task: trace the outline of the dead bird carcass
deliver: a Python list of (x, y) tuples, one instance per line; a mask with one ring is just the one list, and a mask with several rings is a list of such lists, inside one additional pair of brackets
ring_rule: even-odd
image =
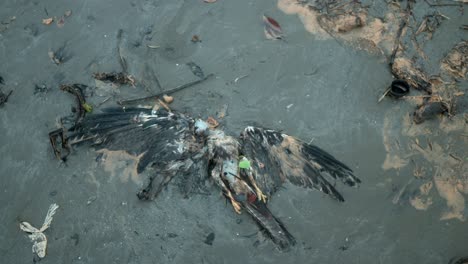
[(340, 201), (344, 201), (342, 196), (328, 180), (338, 179), (348, 186), (355, 186), (360, 182), (350, 168), (320, 148), (279, 132), (256, 127), (247, 127), (238, 138), (226, 135), (222, 130), (211, 128), (207, 122), (176, 112), (169, 112), (162, 108), (155, 110), (151, 108), (107, 108), (101, 113), (88, 115), (79, 123), (69, 129), (66, 142), (72, 145), (89, 142), (100, 148), (111, 150), (122, 150), (139, 157), (137, 172), (141, 174), (150, 164), (155, 169), (147, 187), (138, 193), (139, 200), (153, 200), (176, 175), (192, 178), (186, 182), (190, 185), (184, 190), (193, 188), (209, 177), (222, 191), (237, 213), (245, 211), (251, 216), (281, 250), (286, 250), (295, 244), (295, 240), (278, 218), (271, 213), (267, 206), (267, 197), (273, 195), (285, 181), (300, 186), (317, 189)]

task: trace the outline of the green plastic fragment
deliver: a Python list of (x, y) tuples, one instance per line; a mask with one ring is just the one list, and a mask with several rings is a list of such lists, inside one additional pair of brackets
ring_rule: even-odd
[(239, 167), (243, 169), (247, 169), (250, 168), (250, 161), (248, 159), (244, 158), (239, 162)]
[(90, 104), (86, 103), (85, 102), (82, 106), (84, 110), (88, 113), (92, 112), (93, 108)]

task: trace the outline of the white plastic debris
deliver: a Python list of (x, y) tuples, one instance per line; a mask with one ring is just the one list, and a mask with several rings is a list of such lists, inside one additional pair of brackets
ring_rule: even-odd
[(29, 237), (34, 244), (33, 244), (32, 248), (32, 252), (37, 254), (40, 258), (44, 258), (46, 254), (47, 239), (43, 232), (48, 229), (52, 221), (54, 215), (59, 206), (55, 203), (50, 206), (43, 224), (40, 229), (33, 227), (30, 223), (26, 222), (20, 222), (20, 229), (25, 232), (30, 233)]

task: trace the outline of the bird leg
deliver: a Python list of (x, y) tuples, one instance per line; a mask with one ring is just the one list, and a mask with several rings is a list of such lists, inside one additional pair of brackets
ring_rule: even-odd
[(237, 202), (234, 198), (229, 190), (226, 191), (226, 196), (229, 198), (231, 203), (233, 207), (236, 212), (236, 213), (241, 214), (241, 207), (240, 203)]
[(225, 197), (229, 199), (236, 213), (241, 214), (241, 207), (240, 203), (235, 200), (230, 190), (220, 176), (222, 170), (221, 166), (218, 165), (218, 166), (212, 169), (211, 173), (212, 177), (215, 181), (221, 188)]
[(258, 200), (263, 201), (265, 204), (267, 201), (267, 196), (263, 194), (263, 193), (259, 187), (258, 186), (253, 176), (253, 174), (251, 170), (249, 170), (247, 174), (250, 181), (255, 189), (256, 195), (257, 193)]

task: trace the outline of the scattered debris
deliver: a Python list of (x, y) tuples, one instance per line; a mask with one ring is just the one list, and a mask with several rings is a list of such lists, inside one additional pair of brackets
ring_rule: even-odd
[(56, 64), (57, 65), (61, 63), (61, 59), (57, 57), (56, 56), (54, 52), (52, 51), (50, 51), (49, 50), (48, 55), (52, 62)]
[(44, 94), (46, 93), (51, 89), (45, 85), (47, 84), (35, 84), (34, 93), (34, 95), (39, 94)]
[(93, 203), (97, 198), (97, 196), (92, 196), (90, 197), (89, 197), (86, 203), (86, 205), (91, 205), (91, 203)]
[(433, 201), (432, 202), (432, 197), (428, 197), (429, 194), (433, 186), (432, 180), (421, 185), (417, 194), (410, 198), (409, 202), (415, 209), (420, 210), (426, 210), (432, 205)]
[(201, 40), (199, 36), (197, 35), (193, 35), (191, 39), (191, 42), (195, 43), (200, 42), (201, 42)]
[(14, 91), (12, 90), (11, 90), (7, 93), (6, 94), (1, 91), (0, 92), (0, 107), (8, 101), (8, 99), (12, 93)]
[(87, 87), (86, 85), (80, 84), (73, 84), (69, 85), (61, 85), (60, 88), (63, 91), (65, 91), (70, 93), (75, 96), (77, 105), (77, 116), (75, 121), (75, 125), (78, 125), (82, 120), (88, 111), (85, 108), (86, 105), (88, 105), (85, 100), (84, 91)]
[(110, 97), (108, 97), (105, 99), (96, 106), (96, 108), (98, 108), (107, 102), (112, 98)]
[(409, 85), (406, 81), (402, 80), (394, 80), (391, 85), (390, 88), (389, 92), (393, 97), (398, 98), (399, 98), (408, 94), (410, 89)]
[(283, 35), (281, 27), (277, 21), (272, 18), (265, 15), (263, 15), (264, 28), (264, 32), (267, 39), (282, 39), (283, 37)]
[(465, 79), (467, 75), (468, 61), (468, 41), (462, 41), (455, 46), (447, 55), (442, 61), (441, 68), (447, 73), (456, 78)]
[(249, 74), (246, 74), (235, 78), (234, 81), (235, 84), (240, 80), (249, 76)]
[(157, 49), (161, 47), (158, 45), (147, 45), (147, 47), (153, 49)]
[(54, 20), (52, 17), (50, 18), (42, 19), (42, 24), (46, 25), (50, 25)]
[(63, 128), (59, 128), (49, 133), (49, 140), (54, 152), (55, 157), (58, 159), (65, 162), (67, 157), (70, 153), (70, 148), (67, 141), (67, 138), (64, 133), (64, 129)]
[(204, 0), (205, 3), (213, 3), (217, 2), (217, 0)]
[(72, 11), (71, 10), (67, 10), (64, 14), (65, 17), (70, 17), (72, 15)]
[(344, 242), (342, 246), (341, 246), (338, 248), (342, 251), (348, 250), (350, 247), (350, 239), (347, 237), (346, 237)]
[(106, 82), (111, 82), (111, 83), (123, 85), (126, 84), (133, 86), (135, 86), (135, 80), (133, 76), (131, 75), (126, 74), (123, 72), (100, 73), (99, 73), (93, 73), (93, 77), (98, 80)]
[(59, 206), (55, 203), (50, 206), (41, 229), (34, 228), (30, 223), (26, 222), (20, 222), (20, 229), (25, 232), (29, 233), (29, 237), (33, 243), (32, 252), (40, 258), (44, 258), (46, 254), (47, 244), (47, 238), (44, 233), (50, 226), (54, 215)]
[(407, 3), (405, 11), (403, 12), (399, 27), (398, 27), (395, 38), (391, 55), (389, 60), (389, 64), (393, 74), (394, 72), (393, 68), (396, 57), (396, 56), (401, 47), (402, 36), (403, 38), (405, 31), (406, 30), (404, 30), (408, 24), (410, 15), (412, 14), (412, 10), (413, 6), (415, 0), (407, 0)]
[(204, 73), (200, 66), (193, 62), (189, 62), (185, 64), (190, 67), (190, 69), (194, 75), (200, 78), (201, 79), (205, 78), (205, 74)]
[(175, 238), (179, 236), (175, 233), (167, 233), (167, 237), (171, 238)]
[(366, 25), (367, 15), (367, 11), (362, 7), (360, 2), (356, 1), (351, 1), (347, 2), (343, 1), (330, 1), (326, 2), (322, 2), (322, 5), (311, 6), (311, 8), (321, 13), (317, 20), (319, 24), (323, 29), (329, 33), (346, 33), (358, 28), (364, 27)]
[(447, 19), (447, 17), (443, 15), (438, 12), (434, 12), (433, 14), (426, 15), (423, 19), (423, 20), (419, 26), (415, 34), (416, 36), (424, 32), (428, 34), (427, 38), (432, 40), (432, 36), (436, 29), (437, 28), (441, 25), (442, 20)]
[(164, 102), (168, 104), (172, 103), (174, 99), (173, 97), (165, 94), (164, 93), (163, 98)]
[(214, 234), (213, 232), (209, 234), (206, 238), (204, 242), (206, 244), (211, 246), (212, 244), (213, 246), (213, 242), (215, 238), (215, 232)]
[(416, 124), (420, 124), (426, 120), (433, 118), (440, 114), (444, 113), (449, 112), (450, 107), (438, 96), (432, 96), (430, 97), (425, 99), (423, 103), (424, 104), (419, 105), (414, 113), (413, 119)]
[(394, 76), (398, 79), (404, 80), (413, 88), (419, 90), (424, 91), (430, 94), (431, 92), (431, 85), (429, 79), (423, 71), (415, 67), (413, 62), (406, 58), (400, 57), (394, 59), (392, 66), (391, 64), (391, 69)]
[(65, 62), (69, 59), (70, 56), (65, 52), (66, 43), (63, 45), (55, 51), (51, 50), (49, 50), (48, 55), (52, 62), (56, 64), (57, 65), (61, 64)]
[(146, 101), (152, 101), (164, 95), (164, 94), (169, 95), (174, 93), (180, 91), (198, 84), (214, 76), (213, 74), (208, 74), (205, 78), (201, 79), (182, 85), (170, 90), (161, 92), (147, 97), (120, 101), (117, 103), (120, 105), (130, 105)]

